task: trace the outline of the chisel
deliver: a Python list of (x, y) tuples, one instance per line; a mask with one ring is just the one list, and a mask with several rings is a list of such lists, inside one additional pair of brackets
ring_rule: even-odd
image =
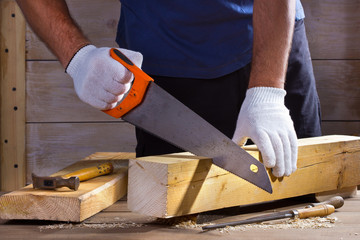
[(250, 218), (243, 220), (231, 222), (212, 225), (208, 225), (201, 228), (204, 230), (209, 230), (219, 228), (223, 228), (228, 226), (232, 226), (246, 224), (256, 223), (273, 220), (288, 218), (293, 218), (297, 217), (301, 219), (312, 217), (321, 217), (326, 216), (331, 214), (335, 211), (335, 207), (332, 205), (326, 204), (322, 204), (314, 207), (298, 209), (291, 210), (274, 213), (255, 217)]

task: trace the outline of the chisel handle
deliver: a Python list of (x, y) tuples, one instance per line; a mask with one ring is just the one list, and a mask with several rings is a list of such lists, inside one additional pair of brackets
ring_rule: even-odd
[(332, 214), (335, 210), (334, 206), (333, 205), (325, 204), (321, 204), (323, 205), (318, 205), (314, 207), (309, 208), (305, 208), (301, 209), (293, 210), (294, 214), (298, 216), (300, 219), (312, 217), (321, 217), (326, 216)]
[(61, 177), (65, 178), (69, 178), (75, 176), (77, 176), (81, 182), (87, 180), (113, 172), (113, 165), (110, 163), (105, 163), (97, 166), (87, 168), (72, 172)]

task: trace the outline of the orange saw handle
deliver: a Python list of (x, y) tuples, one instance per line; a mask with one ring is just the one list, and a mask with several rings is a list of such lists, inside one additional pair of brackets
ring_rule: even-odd
[(110, 56), (114, 59), (122, 64), (126, 68), (134, 74), (134, 80), (132, 86), (127, 95), (115, 108), (108, 110), (102, 110), (107, 114), (113, 117), (118, 118), (122, 117), (124, 115), (137, 106), (141, 103), (145, 95), (148, 86), (151, 81), (155, 81), (153, 79), (139, 68), (120, 51), (118, 49), (112, 48), (110, 51)]

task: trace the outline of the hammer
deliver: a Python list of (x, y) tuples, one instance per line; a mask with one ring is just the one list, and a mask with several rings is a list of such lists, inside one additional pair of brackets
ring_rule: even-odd
[(44, 189), (54, 189), (62, 187), (67, 187), (76, 191), (80, 185), (80, 181), (84, 181), (103, 175), (113, 172), (113, 165), (110, 163), (105, 163), (100, 165), (75, 171), (65, 175), (56, 177), (44, 176), (38, 176), (33, 173), (32, 176), (33, 184), (33, 188)]

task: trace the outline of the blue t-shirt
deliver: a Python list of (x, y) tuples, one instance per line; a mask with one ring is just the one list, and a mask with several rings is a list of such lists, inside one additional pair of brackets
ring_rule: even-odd
[[(142, 69), (149, 74), (173, 77), (196, 78), (216, 78), (232, 72), (246, 65), (251, 61), (253, 28), (252, 30), (252, 22), (253, 0), (195, 0), (191, 1), (175, 0), (121, 0), (121, 13), (116, 40), (120, 47), (141, 52), (144, 57)], [(304, 12), (300, 0), (297, 0), (296, 13), (296, 19), (304, 19)]]

